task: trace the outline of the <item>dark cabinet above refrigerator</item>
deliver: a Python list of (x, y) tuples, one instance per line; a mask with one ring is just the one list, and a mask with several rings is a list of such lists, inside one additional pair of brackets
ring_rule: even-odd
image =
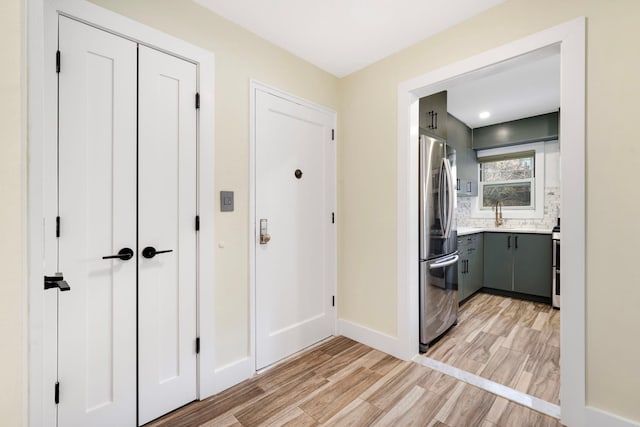
[(429, 135), (447, 139), (447, 91), (443, 91), (426, 97), (421, 98), (419, 102), (419, 126), (421, 129), (421, 133), (425, 133)]

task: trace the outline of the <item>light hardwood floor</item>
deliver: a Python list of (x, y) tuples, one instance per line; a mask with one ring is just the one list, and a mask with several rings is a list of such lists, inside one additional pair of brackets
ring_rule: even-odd
[(336, 337), (321, 345), (209, 399), (191, 404), (147, 425), (148, 427), (225, 426), (370, 426), (485, 427), (560, 427), (560, 423), (554, 419), (412, 362), (405, 362), (344, 337)]
[(460, 307), (458, 325), (453, 328), (427, 351), (426, 356), (440, 361), (555, 404), (559, 406), (560, 372), (560, 342), (559, 338), (560, 314), (548, 305), (487, 294), (478, 293)]

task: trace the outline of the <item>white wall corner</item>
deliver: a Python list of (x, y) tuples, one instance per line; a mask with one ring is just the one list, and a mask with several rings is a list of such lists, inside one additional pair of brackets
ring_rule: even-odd
[(403, 360), (408, 360), (401, 344), (402, 344), (398, 339), (367, 327), (342, 319), (338, 320), (338, 334), (354, 340), (373, 348)]

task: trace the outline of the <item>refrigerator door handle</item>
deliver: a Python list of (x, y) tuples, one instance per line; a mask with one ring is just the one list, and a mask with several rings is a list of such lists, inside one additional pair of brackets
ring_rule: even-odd
[(460, 256), (456, 254), (456, 255), (439, 262), (429, 264), (429, 269), (433, 269), (446, 267), (454, 264), (458, 262)]
[(454, 197), (453, 178), (452, 169), (448, 159), (443, 159), (444, 168), (446, 172), (447, 190), (448, 194), (447, 201), (448, 206), (446, 226), (444, 237), (449, 238), (451, 232), (453, 220), (454, 206)]
[(444, 159), (440, 166), (439, 174), (438, 191), (438, 210), (440, 218), (440, 228), (442, 233), (442, 237), (446, 239), (446, 232), (447, 228), (445, 217), (446, 213), (443, 208), (443, 192), (444, 188), (443, 185), (445, 178), (446, 172), (445, 159)]

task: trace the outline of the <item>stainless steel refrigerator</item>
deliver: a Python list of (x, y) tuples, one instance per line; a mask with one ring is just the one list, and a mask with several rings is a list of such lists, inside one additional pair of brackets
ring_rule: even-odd
[(444, 140), (421, 134), (419, 146), (419, 269), (420, 351), (425, 352), (431, 343), (443, 334), (457, 322), (458, 306), (458, 276), (457, 269), (458, 261), (455, 204), (455, 185), (456, 181), (455, 152)]

